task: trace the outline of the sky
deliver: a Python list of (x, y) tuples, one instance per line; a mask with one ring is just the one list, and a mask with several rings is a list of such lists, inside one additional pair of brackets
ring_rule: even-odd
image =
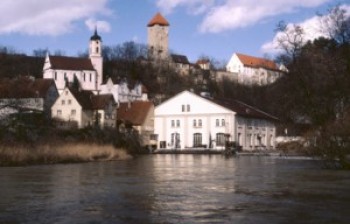
[(169, 41), (169, 48), (173, 53), (185, 55), (194, 63), (199, 57), (206, 56), (221, 62), (228, 61), (233, 53), (237, 52), (258, 57), (273, 57), (276, 53), (276, 39), (279, 34), (275, 32), (277, 24), (282, 20), (289, 25), (295, 24), (304, 27), (309, 40), (323, 35), (319, 32), (319, 19), (315, 14), (320, 13), (327, 16), (327, 10), (339, 3), (348, 12), (346, 16), (350, 16), (350, 0), (205, 0), (66, 0), (1, 0), (0, 7), (0, 46), (13, 47), (16, 51), (30, 55), (36, 49), (47, 49), (52, 53), (59, 50), (68, 56), (74, 56), (87, 50), (89, 39), (96, 26), (104, 45), (113, 46), (129, 41), (143, 44), (147, 44), (147, 24), (158, 11), (170, 22)]

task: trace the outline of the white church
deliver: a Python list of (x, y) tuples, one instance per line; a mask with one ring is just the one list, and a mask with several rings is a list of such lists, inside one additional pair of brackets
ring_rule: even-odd
[(53, 79), (61, 95), (68, 83), (71, 84), (76, 82), (79, 86), (80, 90), (92, 91), (95, 94), (112, 94), (116, 103), (140, 100), (142, 101), (149, 100), (144, 87), (140, 82), (134, 85), (133, 89), (129, 89), (127, 83), (124, 81), (120, 82), (114, 81), (110, 78), (106, 80), (103, 79), (103, 68), (102, 45), (102, 39), (98, 34), (96, 28), (94, 33), (91, 37), (89, 43), (89, 58), (84, 58), (61, 56), (52, 56), (48, 54), (46, 56), (43, 71), (43, 79)]

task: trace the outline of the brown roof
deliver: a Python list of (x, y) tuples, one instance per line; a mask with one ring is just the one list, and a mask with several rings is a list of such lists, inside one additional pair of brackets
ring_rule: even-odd
[(142, 93), (149, 93), (149, 92), (146, 86), (142, 84)]
[(46, 96), (47, 93), (49, 89), (52, 85), (55, 85), (55, 83), (53, 79), (36, 79), (32, 84), (32, 89), (42, 97)]
[(91, 71), (95, 70), (92, 64), (90, 59), (86, 58), (67, 57), (65, 56), (49, 56), (50, 61), (52, 70), (53, 69), (70, 70), (82, 71), (80, 70), (91, 70)]
[(257, 68), (261, 67), (264, 68), (272, 70), (279, 70), (278, 67), (274, 61), (262, 58), (255, 57), (242, 54), (238, 53), (236, 53), (236, 54), (239, 59), (245, 66)]
[(77, 90), (72, 88), (69, 88), (70, 92), (72, 93), (74, 97), (82, 107), (84, 109), (89, 110), (93, 110), (92, 100), (91, 100), (94, 95), (92, 91)]
[(209, 59), (201, 59), (197, 60), (196, 64), (206, 64), (210, 63)]
[(91, 100), (92, 101), (92, 105), (93, 109), (97, 110), (102, 109), (103, 109), (111, 102), (115, 103), (114, 100), (113, 95), (111, 94), (107, 94), (103, 95), (94, 95)]
[(52, 85), (54, 85), (54, 80), (52, 79), (39, 79), (33, 80), (26, 77), (22, 77), (15, 80), (2, 80), (0, 83), (0, 98), (12, 98), (16, 99), (23, 98), (45, 98), (47, 93), (47, 92)]
[(244, 117), (264, 119), (276, 121), (278, 120), (278, 118), (273, 116), (254, 107), (237, 100), (225, 99), (212, 99), (213, 102), (237, 113), (237, 115)]
[(133, 101), (135, 102), (127, 103), (120, 103), (117, 113), (118, 120), (121, 120), (129, 122), (134, 125), (138, 126), (142, 125), (145, 121), (147, 117), (147, 115), (153, 106), (154, 106), (152, 102), (146, 101)]
[(168, 21), (159, 13), (157, 13), (150, 21), (147, 26), (150, 27), (156, 25), (164, 26), (168, 26), (170, 25)]
[(170, 55), (174, 63), (185, 64), (190, 64), (189, 60), (188, 60), (187, 56), (183, 55), (172, 54)]

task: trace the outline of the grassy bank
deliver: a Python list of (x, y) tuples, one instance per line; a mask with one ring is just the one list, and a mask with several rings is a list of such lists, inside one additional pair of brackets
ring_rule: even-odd
[(117, 160), (121, 160), (130, 159), (131, 157), (125, 150), (121, 149), (117, 149), (110, 145), (105, 145), (87, 144), (79, 143), (75, 144), (69, 143), (70, 144), (55, 145), (57, 146), (49, 145), (40, 145), (36, 147), (29, 147), (21, 145), (13, 146), (8, 146), (6, 145), (0, 146), (0, 166), (21, 166), (39, 164), (70, 163), (81, 162), (102, 161)]

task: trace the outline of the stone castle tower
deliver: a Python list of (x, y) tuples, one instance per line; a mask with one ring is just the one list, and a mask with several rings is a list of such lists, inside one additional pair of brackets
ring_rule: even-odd
[(159, 13), (157, 13), (150, 21), (147, 26), (148, 28), (148, 41), (149, 55), (154, 58), (161, 59), (165, 59), (167, 58), (169, 54), (168, 45), (168, 39), (169, 27), (170, 25), (166, 19)]

